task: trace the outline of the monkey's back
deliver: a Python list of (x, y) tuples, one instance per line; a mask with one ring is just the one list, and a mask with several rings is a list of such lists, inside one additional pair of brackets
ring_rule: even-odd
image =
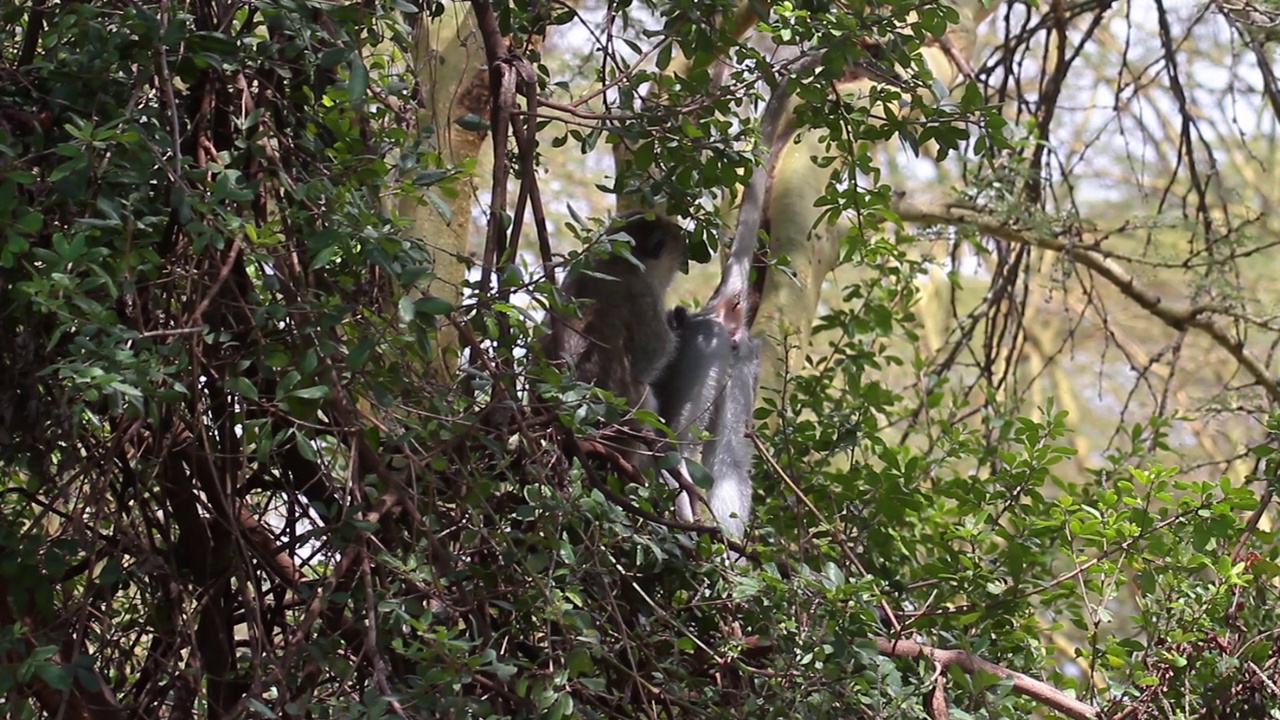
[(576, 378), (624, 397), (634, 405), (645, 396), (648, 385), (654, 381), (674, 350), (674, 338), (666, 322), (662, 296), (639, 268), (623, 258), (608, 258), (596, 262), (565, 281), (561, 288), (568, 297), (581, 301), (581, 318), (566, 318), (563, 324), (559, 347), (552, 347), (550, 336), (543, 341), (548, 357), (568, 356), (572, 361)]

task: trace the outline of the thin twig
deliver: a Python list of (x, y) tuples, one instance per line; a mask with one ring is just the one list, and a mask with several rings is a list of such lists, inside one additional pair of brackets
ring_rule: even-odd
[[(759, 439), (753, 432), (751, 436), (759, 456), (763, 457), (777, 477), (781, 479), (819, 521), (831, 531), (838, 545), (848, 561), (864, 576), (870, 576), (857, 556), (849, 546), (848, 541), (841, 530), (832, 523), (826, 521), (826, 517), (790, 477)], [(880, 599), (880, 607), (894, 632), (901, 632), (902, 626), (886, 600)]]
[(892, 208), (903, 221), (955, 226), (969, 226), (984, 234), (1011, 243), (1055, 251), (1100, 275), (1124, 295), (1172, 329), (1182, 331), (1191, 328), (1201, 331), (1231, 355), (1259, 386), (1263, 388), (1271, 401), (1280, 403), (1280, 385), (1262, 361), (1247, 352), (1243, 342), (1210, 316), (1215, 311), (1212, 305), (1178, 305), (1167, 303), (1159, 295), (1140, 285), (1134, 277), (1112, 260), (1076, 242), (1025, 229), (1012, 227), (976, 208), (960, 204), (925, 205), (903, 199), (895, 202)]

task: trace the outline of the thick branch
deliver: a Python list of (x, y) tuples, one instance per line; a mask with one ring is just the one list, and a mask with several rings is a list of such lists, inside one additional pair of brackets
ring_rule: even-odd
[(1046, 235), (1027, 229), (1010, 227), (999, 220), (974, 208), (956, 204), (920, 204), (904, 200), (894, 204), (894, 209), (902, 220), (928, 224), (972, 227), (981, 233), (1004, 241), (1058, 252), (1103, 277), (1123, 294), (1173, 330), (1182, 331), (1193, 328), (1204, 333), (1230, 354), (1251, 377), (1262, 387), (1273, 402), (1280, 402), (1280, 385), (1267, 369), (1265, 364), (1245, 350), (1244, 342), (1211, 317), (1216, 307), (1209, 305), (1176, 305), (1166, 302), (1157, 294), (1142, 286), (1116, 262), (1095, 251), (1060, 238)]
[(983, 659), (963, 650), (945, 650), (923, 645), (913, 641), (876, 638), (877, 651), (886, 656), (909, 659), (928, 658), (942, 667), (956, 667), (968, 674), (973, 674), (980, 670), (1013, 680), (1013, 690), (1067, 716), (1076, 720), (1095, 720), (1100, 717), (1099, 711), (1091, 706), (1078, 700), (1047, 684)]

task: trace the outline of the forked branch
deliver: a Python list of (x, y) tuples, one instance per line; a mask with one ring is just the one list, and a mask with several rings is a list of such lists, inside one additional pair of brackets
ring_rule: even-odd
[(1247, 351), (1243, 341), (1211, 316), (1217, 311), (1211, 305), (1187, 305), (1167, 302), (1155, 292), (1141, 285), (1132, 275), (1113, 260), (1090, 248), (1064, 239), (1028, 229), (1012, 227), (979, 209), (959, 204), (924, 204), (902, 199), (892, 207), (902, 220), (927, 224), (972, 227), (981, 233), (1007, 242), (1054, 251), (1087, 268), (1103, 278), (1128, 298), (1169, 327), (1180, 332), (1189, 329), (1199, 330), (1230, 354), (1258, 385), (1262, 387), (1272, 402), (1280, 402), (1280, 386), (1262, 361)]
[(1101, 716), (1097, 709), (1064, 693), (1056, 688), (1018, 672), (1003, 667), (963, 650), (946, 650), (924, 645), (910, 640), (895, 640), (884, 638), (875, 638), (877, 649), (880, 654), (891, 657), (910, 659), (928, 658), (943, 668), (956, 667), (968, 674), (974, 674), (980, 670), (1007, 679), (1012, 679), (1015, 691), (1075, 720), (1095, 720)]

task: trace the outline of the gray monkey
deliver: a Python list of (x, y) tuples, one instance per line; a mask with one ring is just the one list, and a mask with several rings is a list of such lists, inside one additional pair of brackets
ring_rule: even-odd
[[(677, 327), (679, 344), (677, 352), (663, 376), (655, 385), (659, 413), (675, 434), (682, 458), (700, 458), (700, 436), (709, 426), (715, 405), (724, 389), (731, 358), (731, 342), (724, 326), (719, 320), (705, 313), (687, 315), (682, 307), (672, 311), (672, 324)], [(694, 520), (693, 503), (687, 492), (681, 491), (676, 500), (676, 518), (686, 523)], [(686, 482), (691, 479), (683, 463), (676, 470)], [(679, 490), (679, 483), (668, 479), (668, 483)]]
[(732, 341), (731, 358), (727, 380), (708, 429), (713, 437), (704, 445), (703, 462), (715, 480), (706, 498), (712, 513), (727, 537), (738, 540), (744, 536), (752, 505), (751, 465), (754, 459), (754, 444), (749, 434), (752, 427), (752, 415), (759, 381), (761, 344), (744, 330)]
[[(679, 348), (662, 379), (655, 386), (661, 414), (676, 435), (683, 459), (698, 458), (713, 479), (705, 499), (712, 517), (728, 539), (741, 540), (751, 515), (752, 491), (750, 472), (755, 453), (749, 434), (760, 370), (760, 344), (740, 323), (731, 331), (722, 313), (708, 310), (677, 320)], [(696, 514), (693, 500), (679, 482), (691, 482), (686, 463), (676, 469), (679, 479), (667, 478), (669, 484), (680, 490), (676, 504), (677, 520), (692, 521)], [(712, 436), (705, 441), (699, 441), (703, 432)]]

